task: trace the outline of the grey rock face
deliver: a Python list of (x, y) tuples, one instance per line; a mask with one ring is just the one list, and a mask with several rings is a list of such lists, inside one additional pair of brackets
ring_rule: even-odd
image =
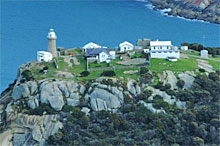
[(80, 90), (80, 94), (84, 94), (86, 89), (84, 85), (81, 85)]
[(57, 86), (65, 97), (69, 97), (69, 93), (66, 86), (66, 82), (64, 81), (57, 81), (59, 82), (54, 82), (55, 86)]
[(138, 102), (141, 104), (142, 104), (149, 110), (153, 113), (167, 113), (162, 109), (157, 109), (153, 107), (152, 103), (145, 103), (145, 102), (141, 100), (141, 101)]
[(56, 111), (60, 111), (62, 108), (64, 104), (63, 98), (63, 94), (62, 93), (58, 87), (56, 83), (51, 82), (47, 84), (43, 84), (41, 87), (40, 99), (42, 103), (47, 103), (47, 104), (49, 103), (53, 109), (54, 108)]
[(166, 71), (167, 75), (167, 83), (170, 83), (171, 87), (171, 89), (177, 89), (177, 84), (176, 86), (177, 80), (173, 72), (171, 71)]
[(67, 101), (67, 105), (69, 105), (73, 106), (73, 107), (81, 105), (80, 104), (80, 100), (79, 100), (68, 98)]
[(113, 94), (117, 96), (121, 104), (125, 103), (124, 102), (124, 100), (123, 93), (116, 88), (117, 87), (112, 87), (111, 89)]
[(93, 92), (91, 93), (90, 98), (90, 104), (92, 109), (96, 111), (104, 110), (117, 108), (121, 106), (121, 102), (119, 101), (123, 101), (123, 100), (107, 91), (103, 89), (101, 89), (95, 88)]
[(85, 115), (88, 115), (90, 111), (90, 109), (86, 107), (84, 107), (80, 110), (85, 113), (87, 114)]
[(38, 87), (37, 83), (34, 81), (28, 81), (27, 84), (30, 91), (30, 95), (32, 95), (37, 91)]
[(32, 109), (34, 109), (39, 106), (39, 102), (37, 98), (35, 97), (30, 97), (27, 104), (28, 104), (28, 106)]
[(78, 93), (71, 93), (70, 96), (70, 98), (75, 99), (79, 99), (80, 97)]
[(179, 109), (180, 108), (186, 109), (186, 102), (178, 101), (177, 100), (176, 105)]
[(53, 95), (55, 96), (50, 96), (48, 99), (49, 102), (51, 106), (54, 110), (59, 111), (61, 110), (64, 104), (63, 97), (60, 95)]
[(16, 86), (13, 88), (12, 97), (15, 101), (16, 100), (19, 99), (23, 97), (27, 97), (30, 96), (30, 92), (28, 87), (27, 84), (22, 84), (18, 86)]
[(184, 87), (186, 89), (190, 89), (195, 79), (195, 78), (187, 74), (180, 74), (177, 76), (185, 82)]
[(108, 108), (106, 102), (104, 100), (97, 98), (92, 98), (90, 102), (91, 108), (95, 111), (108, 110)]
[(25, 134), (14, 134), (13, 139), (13, 146), (23, 146), (24, 143), (26, 138), (25, 139)]
[(164, 101), (168, 103), (173, 105), (176, 101), (176, 98), (174, 97), (172, 97), (165, 92), (163, 91), (158, 90), (160, 89), (156, 89), (152, 87), (148, 86), (147, 89), (152, 91), (153, 92), (151, 97), (155, 96), (156, 95), (160, 95), (163, 99)]
[(137, 96), (136, 89), (134, 86), (135, 81), (133, 80), (129, 80), (127, 84), (128, 91), (132, 94), (136, 96)]
[(78, 84), (76, 82), (72, 81), (67, 81), (66, 83), (67, 87), (69, 90), (69, 92), (74, 92), (78, 90)]
[(137, 95), (140, 95), (141, 93), (141, 89), (139, 85), (137, 83), (136, 85), (136, 91)]

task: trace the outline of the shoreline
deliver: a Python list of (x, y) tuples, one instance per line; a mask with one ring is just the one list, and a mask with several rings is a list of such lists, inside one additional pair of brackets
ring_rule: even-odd
[[(200, 22), (209, 23), (213, 24), (220, 25), (220, 17), (218, 21), (210, 21), (201, 17), (201, 19), (199, 19), (195, 16), (193, 15), (189, 16), (180, 14), (178, 13), (174, 13), (174, 10), (175, 12), (177, 8), (173, 7), (165, 6), (159, 4), (155, 4), (152, 0), (135, 0), (138, 2), (142, 2), (146, 3), (145, 5), (147, 8), (161, 13), (161, 15), (170, 17), (174, 17), (190, 21), (196, 21)], [(195, 12), (189, 9), (183, 9), (179, 12), (183, 11), (187, 11), (188, 10), (190, 14), (190, 12)]]

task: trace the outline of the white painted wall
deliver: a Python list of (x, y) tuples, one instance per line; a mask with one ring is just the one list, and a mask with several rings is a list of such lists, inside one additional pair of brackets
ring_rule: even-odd
[(171, 49), (172, 46), (151, 46), (151, 48), (150, 46), (151, 50), (167, 50)]
[(181, 50), (186, 51), (184, 50), (188, 50), (188, 46), (181, 46)]
[(99, 62), (105, 62), (109, 57), (110, 59), (110, 56), (104, 52), (101, 52), (99, 55)]
[(48, 62), (52, 60), (52, 58), (53, 58), (51, 53), (50, 52), (42, 51), (38, 51), (37, 54), (37, 60), (40, 62)]
[(121, 45), (120, 48), (120, 52), (122, 52), (129, 51), (134, 49), (134, 46), (131, 46), (127, 44), (123, 44), (125, 45)]
[(173, 51), (175, 50), (163, 51), (165, 50), (161, 51), (160, 53), (158, 52), (150, 52), (151, 58), (162, 58), (173, 57), (180, 58), (180, 52), (177, 50)]

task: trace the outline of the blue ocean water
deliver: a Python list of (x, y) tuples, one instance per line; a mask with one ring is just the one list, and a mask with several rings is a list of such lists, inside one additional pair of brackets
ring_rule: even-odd
[(172, 40), (173, 44), (178, 45), (184, 41), (191, 42), (203, 43), (202, 35), (206, 35), (205, 44), (207, 46), (220, 46), (219, 33), (220, 29), (219, 25), (194, 21), (190, 21), (173, 17), (164, 16), (160, 13), (147, 8), (145, 2), (143, 2), (132, 0), (111, 0), (107, 1), (95, 0), (88, 0), (78, 1), (74, 0), (56, 1), (35, 1), (21, 0), (9, 1), (3, 0), (1, 3), (1, 60), (1, 70), (0, 91), (2, 91), (8, 87), (8, 84), (13, 82), (16, 76), (18, 67), (25, 62), (36, 60), (36, 52), (39, 50), (47, 50), (47, 35), (49, 28), (54, 28), (58, 37), (57, 46), (62, 46), (68, 48), (79, 47), (91, 41), (114, 48), (121, 42), (125, 40), (129, 41), (135, 44), (138, 38), (147, 38), (163, 40)]

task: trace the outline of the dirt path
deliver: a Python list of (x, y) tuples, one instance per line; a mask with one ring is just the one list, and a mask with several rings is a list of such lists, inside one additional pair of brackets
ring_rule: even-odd
[(70, 68), (71, 66), (72, 68), (72, 64), (70, 60), (73, 58), (69, 56), (64, 56), (66, 57), (62, 57), (64, 58), (64, 62), (66, 62)]
[(80, 65), (80, 61), (79, 63), (76, 57), (74, 57), (72, 58), (75, 65)]
[(12, 146), (12, 141), (11, 143), (13, 135), (12, 134), (11, 130), (8, 130), (0, 134), (0, 146)]
[(213, 69), (213, 67), (212, 66), (208, 64), (208, 61), (199, 59), (196, 59), (198, 63), (198, 67), (203, 69), (207, 71), (208, 72), (214, 72)]

